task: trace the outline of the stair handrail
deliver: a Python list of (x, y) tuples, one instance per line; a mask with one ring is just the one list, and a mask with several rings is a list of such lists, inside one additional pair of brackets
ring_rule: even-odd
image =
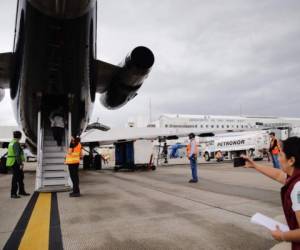
[(41, 111), (38, 112), (37, 131), (37, 162), (36, 177), (35, 190), (37, 190), (41, 188), (42, 186), (42, 175), (43, 157), (43, 143), (44, 131), (42, 125), (42, 118)]
[[(66, 141), (66, 149), (68, 150), (70, 142), (71, 142), (72, 130), (72, 126), (71, 122), (72, 122), (71, 112), (68, 112), (68, 120), (66, 134), (65, 133)], [(73, 185), (71, 179), (68, 173), (68, 184), (71, 188)]]

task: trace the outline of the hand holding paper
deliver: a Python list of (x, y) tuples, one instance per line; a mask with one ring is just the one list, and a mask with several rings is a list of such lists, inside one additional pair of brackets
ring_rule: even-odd
[(276, 229), (277, 224), (282, 232), (286, 232), (290, 230), (288, 226), (277, 221), (271, 218), (259, 213), (257, 213), (251, 217), (251, 223), (252, 223), (264, 226), (265, 227), (272, 231), (276, 230)]

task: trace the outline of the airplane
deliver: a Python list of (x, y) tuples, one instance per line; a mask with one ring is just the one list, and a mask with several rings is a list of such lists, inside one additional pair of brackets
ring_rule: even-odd
[(79, 135), (87, 126), (90, 120), (97, 92), (101, 94), (100, 101), (107, 109), (115, 109), (121, 107), (134, 98), (148, 75), (154, 63), (155, 58), (151, 50), (143, 46), (136, 47), (129, 53), (121, 64), (115, 65), (96, 59), (97, 45), (97, 0), (18, 0), (16, 14), (13, 52), (0, 53), (0, 102), (4, 97), (4, 89), (10, 88), (10, 97), (13, 103), (14, 114), (18, 124), (22, 127), (26, 137), (26, 142), (33, 152), (37, 152), (39, 133), (39, 128), (50, 129), (48, 118), (50, 112), (60, 107), (64, 107), (64, 116), (68, 123), (68, 135)]

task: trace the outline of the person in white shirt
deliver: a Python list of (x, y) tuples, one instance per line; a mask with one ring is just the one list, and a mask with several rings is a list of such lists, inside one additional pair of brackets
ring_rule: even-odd
[(52, 111), (49, 117), (49, 119), (51, 123), (51, 127), (53, 134), (53, 136), (57, 143), (57, 146), (62, 146), (62, 142), (64, 133), (65, 125), (65, 121), (63, 115), (63, 109), (61, 106), (59, 109)]

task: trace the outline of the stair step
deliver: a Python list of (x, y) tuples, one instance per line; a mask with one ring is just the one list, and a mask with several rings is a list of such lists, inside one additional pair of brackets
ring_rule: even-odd
[(48, 171), (56, 171), (60, 170), (63, 171), (67, 169), (67, 166), (66, 165), (62, 165), (54, 164), (53, 165), (47, 164), (48, 165), (44, 165), (43, 168), (42, 166), (43, 170)]
[(44, 135), (44, 139), (43, 137), (44, 141), (47, 140), (47, 141), (50, 140), (54, 140), (53, 135)]
[(68, 186), (68, 183), (67, 178), (51, 178), (49, 179), (43, 179), (42, 181), (42, 185), (43, 187), (50, 186), (54, 186), (61, 185)]
[(43, 164), (47, 165), (48, 164), (64, 164), (64, 158), (62, 157), (60, 158), (44, 158), (43, 160)]
[(40, 192), (66, 192), (71, 190), (71, 187), (67, 185), (53, 185), (49, 186), (42, 187), (36, 191)]
[(64, 158), (66, 154), (65, 152), (45, 152), (43, 155), (44, 159), (51, 158)]
[(42, 178), (67, 178), (68, 176), (68, 172), (64, 171), (45, 171), (42, 176), (44, 177)]
[(43, 145), (46, 146), (54, 146), (58, 147), (57, 144), (57, 142), (53, 140), (44, 140)]
[(44, 150), (43, 148), (44, 153), (51, 152), (65, 152), (65, 150), (61, 150), (61, 147), (53, 146), (44, 146)]

